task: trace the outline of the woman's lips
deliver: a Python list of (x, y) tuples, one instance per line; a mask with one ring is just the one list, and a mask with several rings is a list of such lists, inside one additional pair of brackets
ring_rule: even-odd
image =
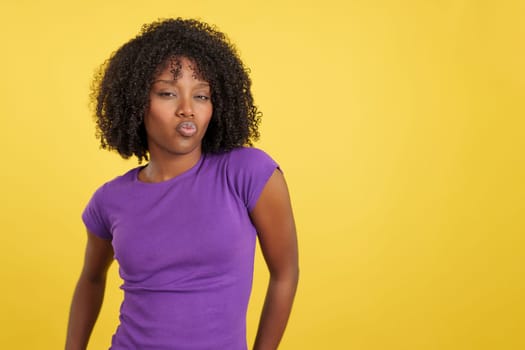
[(177, 125), (176, 130), (179, 134), (185, 137), (189, 137), (194, 135), (197, 131), (197, 127), (195, 123), (190, 121), (185, 121)]

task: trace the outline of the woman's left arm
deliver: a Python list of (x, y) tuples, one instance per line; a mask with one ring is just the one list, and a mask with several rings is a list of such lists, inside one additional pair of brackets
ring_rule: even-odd
[(261, 249), (270, 273), (270, 279), (257, 333), (253, 350), (276, 350), (284, 332), (291, 310), (298, 282), (299, 275), (297, 237), (288, 189), (283, 175), (279, 170), (275, 170), (265, 186), (251, 214), (252, 220), (257, 230)]

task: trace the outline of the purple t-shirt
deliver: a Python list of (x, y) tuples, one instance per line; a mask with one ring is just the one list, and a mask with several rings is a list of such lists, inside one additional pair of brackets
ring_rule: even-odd
[(223, 154), (203, 154), (197, 164), (177, 177), (160, 183), (145, 183), (138, 180), (140, 166), (105, 184), (96, 191), (81, 216), (88, 230), (99, 237), (111, 240), (123, 283), (124, 297), (120, 312), (120, 323), (112, 340), (112, 350), (129, 349), (185, 349), (247, 349), (246, 336), (246, 313), (252, 282), (256, 232), (249, 215), (267, 181), (278, 166), (265, 152), (254, 148), (239, 148)]

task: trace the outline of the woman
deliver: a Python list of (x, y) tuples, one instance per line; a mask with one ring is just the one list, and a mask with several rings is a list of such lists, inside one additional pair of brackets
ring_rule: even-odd
[(141, 33), (114, 53), (95, 79), (93, 98), (95, 103), (98, 134), (103, 148), (115, 150), (124, 158), (135, 156), (148, 164), (133, 169), (101, 186), (94, 194), (82, 215), (88, 234), (84, 265), (73, 297), (65, 349), (85, 349), (102, 303), (107, 271), (114, 258), (118, 261), (125, 294), (120, 313), (120, 323), (112, 339), (112, 349), (246, 349), (246, 312), (252, 281), (255, 241), (257, 237), (270, 272), (270, 280), (253, 349), (277, 349), (290, 313), (298, 279), (298, 257), (295, 227), (287, 186), (278, 165), (264, 152), (249, 146), (257, 139), (260, 114), (253, 103), (250, 79), (233, 46), (224, 35), (211, 26), (195, 20), (169, 19), (144, 26)]

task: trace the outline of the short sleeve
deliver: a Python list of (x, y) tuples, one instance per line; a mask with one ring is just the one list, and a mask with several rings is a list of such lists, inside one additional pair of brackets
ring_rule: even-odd
[(261, 149), (244, 147), (231, 151), (230, 162), (229, 166), (230, 176), (234, 181), (234, 185), (238, 194), (242, 199), (249, 212), (253, 210), (261, 193), (270, 177), (276, 169), (280, 169), (279, 165), (267, 154)]
[(104, 185), (95, 192), (85, 208), (82, 214), (82, 219), (88, 231), (104, 239), (111, 240), (112, 236), (108, 222), (105, 214), (103, 208), (100, 203), (103, 203), (102, 199), (104, 187)]

